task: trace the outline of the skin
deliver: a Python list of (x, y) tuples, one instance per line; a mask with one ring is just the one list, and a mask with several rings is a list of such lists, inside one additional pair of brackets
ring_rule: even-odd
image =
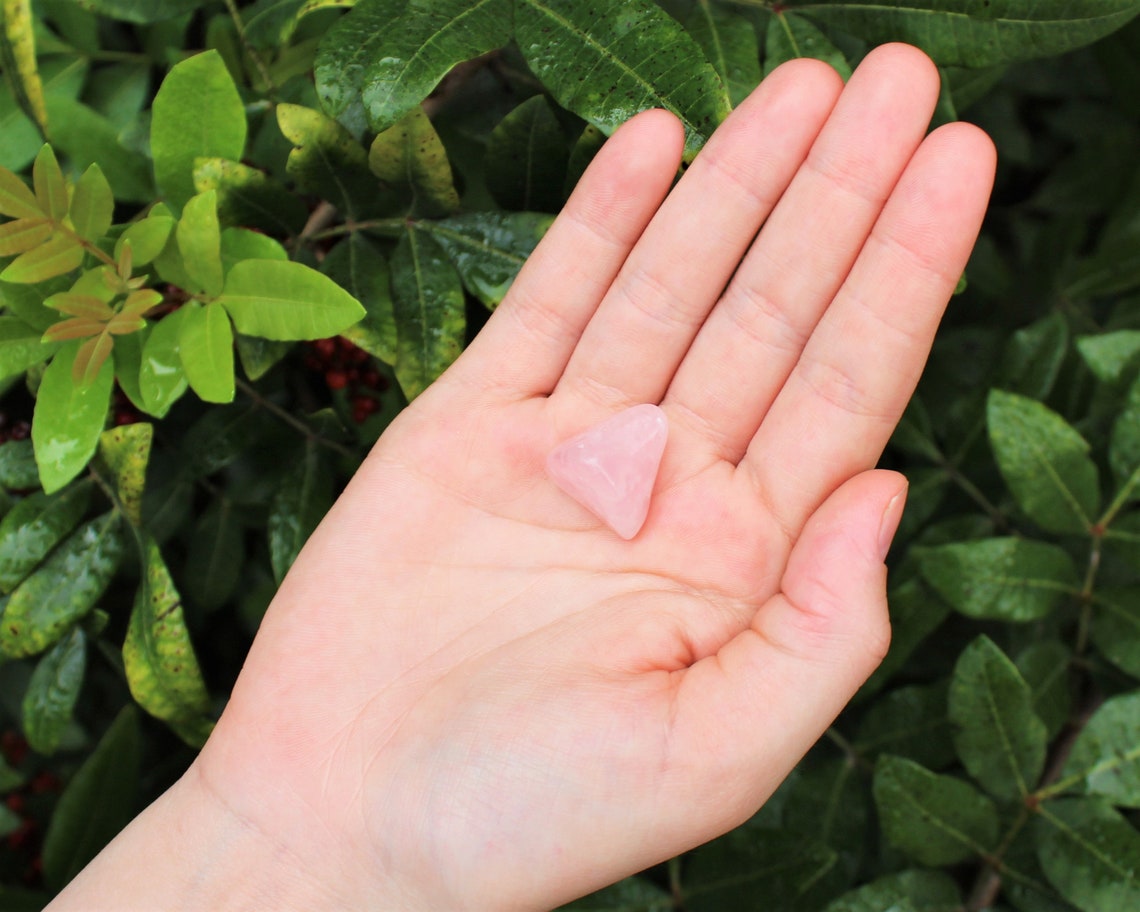
[[(896, 44), (873, 50), (846, 86), (826, 64), (804, 59), (779, 67), (719, 130), (670, 193), (683, 143), (678, 121), (661, 110), (635, 116), (608, 141), (504, 302), (462, 358), (392, 424), (303, 552), (271, 606), (217, 730), (185, 777), (132, 824), (59, 898), (51, 909), (274, 909), (537, 910), (555, 906), (715, 837), (753, 815), (885, 655), (889, 641), (884, 558), (905, 501), (905, 479), (873, 468), (918, 379), (940, 318), (975, 240), (991, 188), (995, 152), (980, 130), (957, 123), (925, 135), (938, 93), (938, 72), (920, 51)], [(662, 405), (671, 431), (645, 528), (630, 542), (621, 540), (544, 477), (543, 462), (552, 446), (624, 408), (645, 401)]]

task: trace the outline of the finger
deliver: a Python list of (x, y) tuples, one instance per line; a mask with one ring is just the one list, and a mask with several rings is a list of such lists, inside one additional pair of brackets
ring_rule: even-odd
[(683, 132), (676, 118), (664, 111), (647, 111), (629, 120), (604, 145), (579, 182), (564, 209), (526, 263), (507, 296), (450, 373), (475, 388), (517, 399), (551, 392), (590, 319), (633, 246), (670, 188), (682, 156)]
[(688, 423), (711, 444), (714, 456), (738, 463), (761, 421), (799, 357), (807, 338), (844, 280), (891, 191), (925, 134), (938, 94), (938, 74), (930, 59), (915, 48), (892, 44), (873, 51), (854, 74), (807, 159), (768, 221), (681, 365), (663, 403), (672, 417)]
[(992, 185), (995, 162), (993, 143), (978, 129), (966, 124), (953, 124), (935, 131), (916, 153), (836, 299), (818, 325), (802, 355), (752, 441), (740, 469), (749, 473), (763, 500), (785, 529), (795, 530), (843, 480), (875, 464), (916, 385), (942, 313), (963, 270), (981, 224)]
[(690, 807), (712, 808), (707, 839), (751, 816), (826, 729), (885, 655), (889, 642), (884, 555), (905, 503), (906, 480), (894, 473), (874, 471), (858, 476), (839, 489), (810, 519), (789, 558), (779, 593), (761, 607), (749, 627), (712, 655), (683, 672), (675, 703), (675, 727), (671, 736), (677, 750), (677, 769), (694, 770)]
[(790, 181), (836, 100), (842, 84), (836, 72), (817, 61), (799, 60), (778, 69), (719, 128), (651, 222), (582, 337), (557, 390), (610, 408), (640, 402), (658, 402), (692, 339), (762, 223)]

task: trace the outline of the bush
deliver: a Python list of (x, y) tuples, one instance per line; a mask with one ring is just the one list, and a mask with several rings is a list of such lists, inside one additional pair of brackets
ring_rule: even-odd
[(921, 384), (884, 460), (911, 478), (910, 504), (892, 556), (893, 646), (884, 664), (759, 815), (734, 833), (572, 906), (600, 910), (1122, 911), (1140, 904), (1140, 439), (1140, 26), (1140, 0), (851, 0), (595, 2), (568, 0), (151, 0), (4, 0), (0, 52), (8, 87), (0, 95), (0, 512), (0, 837), (0, 909), (39, 909), (134, 813), (180, 775), (210, 731), (265, 607), (304, 541), (388, 421), (450, 363), (502, 297), (605, 135), (636, 109), (663, 105), (685, 121), (690, 159), (722, 118), (780, 61), (819, 56), (845, 73), (875, 43), (908, 40), (932, 53), (945, 78), (937, 119), (972, 118), (995, 136), (1003, 164), (987, 224)]

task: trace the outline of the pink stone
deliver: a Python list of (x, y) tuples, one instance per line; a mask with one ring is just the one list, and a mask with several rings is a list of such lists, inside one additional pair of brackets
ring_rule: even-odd
[(560, 488), (602, 520), (624, 539), (632, 539), (641, 528), (645, 520), (668, 433), (667, 418), (657, 405), (643, 404), (622, 411), (558, 446), (549, 455), (546, 466), (549, 475)]

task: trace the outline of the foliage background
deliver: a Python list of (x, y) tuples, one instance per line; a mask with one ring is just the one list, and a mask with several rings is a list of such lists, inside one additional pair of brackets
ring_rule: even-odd
[(0, 180), (0, 486), (0, 910), (38, 909), (132, 816), (183, 771), (221, 708), (261, 614), (300, 546), (388, 420), (454, 358), (495, 305), (606, 134), (637, 109), (666, 105), (686, 121), (690, 157), (725, 114), (777, 63), (794, 56), (819, 56), (846, 73), (873, 44), (907, 39), (932, 53), (945, 79), (936, 121), (969, 118), (990, 131), (1001, 153), (997, 190), (962, 292), (953, 302), (919, 390), (883, 461), (911, 478), (910, 503), (890, 561), (894, 644), (884, 665), (758, 816), (728, 836), (575, 904), (580, 909), (674, 912), (729, 910), (1115, 912), (1140, 907), (1140, 177), (1140, 0), (749, 0), (591, 0), (1, 0)]

